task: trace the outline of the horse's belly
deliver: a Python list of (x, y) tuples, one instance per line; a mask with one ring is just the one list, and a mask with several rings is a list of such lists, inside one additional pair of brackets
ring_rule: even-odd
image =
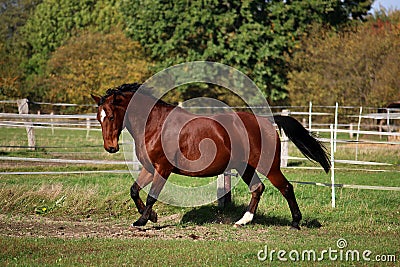
[(221, 151), (221, 149), (211, 149), (207, 151), (200, 149), (202, 153), (197, 155), (197, 157), (185, 157), (185, 154), (180, 156), (175, 163), (175, 167), (174, 172), (185, 175), (190, 176), (206, 177), (213, 176), (223, 173), (226, 169), (230, 162), (231, 157), (230, 152), (226, 149), (222, 149), (225, 151)]

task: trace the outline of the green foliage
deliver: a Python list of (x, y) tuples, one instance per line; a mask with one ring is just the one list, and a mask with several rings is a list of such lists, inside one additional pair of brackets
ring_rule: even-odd
[(106, 89), (121, 84), (129, 82), (143, 81), (147, 76), (147, 63), (142, 55), (140, 46), (135, 42), (128, 38), (119, 30), (115, 30), (111, 33), (105, 34), (86, 31), (82, 31), (63, 45), (56, 49), (47, 63), (47, 67), (45, 75), (37, 76), (33, 88), (41, 88), (45, 92), (44, 96), (44, 100), (54, 102), (76, 103), (81, 104), (91, 103), (90, 93), (102, 95)]
[(357, 19), (368, 11), (372, 1), (364, 0), (349, 3), (345, 1), (247, 1), (218, 1), (214, 0), (204, 1), (138, 1), (128, 0), (123, 2), (122, 9), (128, 35), (140, 42), (150, 57), (157, 62), (155, 70), (160, 70), (179, 63), (199, 60), (216, 61), (237, 68), (253, 79), (271, 101), (286, 99), (287, 93), (284, 87), (287, 81), (288, 66), (286, 62), (297, 42), (302, 36), (311, 22), (326, 24), (337, 26), (348, 21), (351, 14)]
[[(162, 1), (70, 0), (0, 0), (0, 92), (3, 97), (9, 98), (28, 97), (36, 100), (69, 101), (80, 103), (86, 101), (84, 97), (77, 97), (76, 92), (85, 93), (122, 81), (137, 79), (141, 80), (148, 65), (143, 62), (138, 62), (136, 70), (131, 69), (133, 65), (126, 70), (115, 68), (123, 71), (120, 75), (105, 69), (106, 77), (101, 77), (102, 65), (119, 64), (116, 59), (122, 59), (121, 64), (128, 64), (124, 59), (141, 53), (141, 49), (138, 45), (127, 44), (128, 49), (116, 49), (118, 54), (113, 60), (97, 58), (91, 61), (82, 53), (72, 53), (71, 49), (87, 49), (84, 37), (91, 38), (89, 32), (98, 32), (105, 35), (117, 29), (125, 29), (129, 36), (140, 43), (149, 58), (157, 63), (150, 70), (154, 72), (179, 63), (197, 60), (206, 60), (220, 62), (239, 69), (255, 81), (271, 102), (277, 103), (288, 98), (287, 88), (289, 67), (288, 62), (298, 48), (301, 40), (310, 36), (306, 34), (312, 24), (322, 25), (328, 28), (338, 28), (353, 21), (363, 20), (366, 13), (370, 8), (372, 0), (338, 1), (313, 0), (301, 1), (253, 1), (245, 0), (219, 1), (215, 0), (197, 1)], [(176, 102), (195, 96), (208, 96), (217, 97), (233, 105), (240, 104), (237, 98), (222, 88), (210, 88), (204, 85), (193, 88), (184, 87), (169, 96), (171, 101)], [(64, 57), (72, 69), (61, 68), (62, 64), (55, 62), (63, 58), (60, 47), (72, 57), (79, 57), (75, 59)], [(390, 68), (391, 61), (386, 64), (388, 72), (396, 76), (396, 66)], [(100, 46), (96, 46), (100, 51), (94, 53), (111, 55), (112, 49), (101, 50)], [(74, 65), (80, 60), (84, 60), (86, 65)], [(129, 79), (124, 77), (133, 72), (137, 73)], [(309, 81), (318, 82), (313, 75)], [(97, 40), (100, 44), (102, 36), (96, 36)], [(75, 89), (67, 89), (64, 83)], [(110, 79), (111, 75), (116, 75), (116, 79)], [(126, 40), (118, 39), (126, 44)], [(86, 43), (95, 44), (90, 40)]]
[(0, 3), (0, 98), (22, 97), (24, 93), (21, 89), (24, 77), (23, 70), (19, 67), (23, 58), (23, 55), (20, 50), (23, 42), (21, 35), (20, 30), (25, 24), (29, 17), (30, 12), (42, 1), (40, 0), (1, 0)]
[(18, 65), (18, 57), (14, 54), (10, 54), (9, 50), (4, 43), (0, 43), (0, 99), (4, 97), (9, 97), (18, 96), (18, 88), (20, 84), (20, 80), (21, 72)]
[(45, 64), (48, 59), (49, 54), (55, 50), (78, 31), (87, 28), (91, 28), (97, 31), (109, 31), (111, 27), (118, 24), (120, 20), (117, 1), (113, 0), (104, 0), (100, 1), (86, 0), (44, 0), (35, 10), (29, 19), (23, 30), (26, 43), (26, 52), (29, 56), (26, 68), (28, 73), (43, 73)]
[(0, 38), (1, 42), (14, 40), (14, 39), (18, 33), (19, 28), (24, 25), (29, 17), (30, 11), (36, 7), (43, 0), (0, 0)]
[(388, 16), (375, 18), (371, 17), (369, 21), (341, 32), (336, 32), (318, 27), (303, 40), (300, 52), (296, 53), (291, 62), (292, 70), (289, 75), (289, 80), (287, 88), (290, 94), (291, 104), (296, 105), (303, 105), (311, 101), (321, 105), (331, 105), (337, 102), (341, 105), (383, 106), (392, 101), (400, 99), (400, 82), (398, 78), (400, 67), (395, 63), (400, 61), (400, 12), (394, 12)]

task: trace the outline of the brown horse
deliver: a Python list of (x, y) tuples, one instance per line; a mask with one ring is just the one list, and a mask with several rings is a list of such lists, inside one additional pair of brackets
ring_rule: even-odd
[[(280, 141), (275, 127), (269, 118), (259, 116), (245, 112), (234, 112), (209, 116), (201, 116), (190, 113), (178, 107), (156, 99), (152, 96), (139, 90), (140, 84), (123, 84), (115, 89), (109, 89), (104, 97), (92, 96), (98, 105), (97, 118), (101, 124), (104, 143), (104, 148), (112, 154), (119, 150), (118, 139), (125, 126), (135, 141), (136, 154), (143, 167), (137, 179), (131, 187), (131, 196), (135, 203), (141, 216), (132, 226), (143, 226), (149, 221), (157, 222), (157, 215), (152, 208), (158, 197), (168, 177), (172, 173), (199, 177), (214, 176), (222, 173), (228, 169), (236, 169), (251, 191), (251, 198), (250, 203), (244, 215), (235, 225), (244, 225), (252, 221), (260, 199), (265, 187), (255, 171), (267, 176), (270, 181), (282, 194), (287, 200), (292, 216), (292, 227), (298, 229), (302, 216), (295, 198), (293, 187), (281, 172), (280, 167)], [(325, 148), (296, 120), (288, 116), (274, 116), (275, 123), (284, 130), (287, 135), (306, 157), (319, 163), (327, 173), (330, 169), (330, 162)], [(139, 191), (152, 182), (145, 205), (139, 196)], [(129, 104), (132, 98), (134, 104)]]
[[(385, 108), (378, 108), (378, 113), (384, 113), (389, 114), (389, 112), (392, 113), (400, 113), (400, 101), (395, 101), (397, 102), (392, 102), (388, 104)], [(378, 118), (377, 121), (379, 131), (381, 132), (384, 127), (382, 126), (386, 123), (388, 123), (387, 127), (387, 131), (391, 132), (390, 126), (393, 122), (393, 120), (389, 120), (386, 118)], [(394, 122), (396, 122), (395, 120)]]

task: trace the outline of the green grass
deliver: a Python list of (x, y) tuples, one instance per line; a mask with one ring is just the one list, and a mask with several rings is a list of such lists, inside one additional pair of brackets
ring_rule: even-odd
[[(166, 235), (168, 239), (160, 238), (134, 239), (86, 238), (82, 237), (71, 239), (48, 237), (14, 237), (0, 236), (1, 245), (0, 261), (6, 264), (27, 265), (120, 265), (127, 264), (140, 266), (151, 263), (156, 266), (181, 265), (204, 266), (241, 266), (245, 264), (262, 265), (267, 263), (258, 261), (256, 253), (267, 245), (270, 250), (304, 250), (311, 249), (321, 251), (330, 247), (336, 248), (336, 241), (340, 238), (345, 238), (349, 245), (349, 249), (370, 250), (375, 254), (394, 254), (400, 256), (400, 240), (394, 237), (400, 233), (398, 204), (400, 200), (400, 192), (345, 189), (337, 189), (337, 208), (331, 208), (330, 195), (330, 188), (295, 184), (295, 191), (303, 216), (302, 231), (293, 231), (289, 230), (290, 214), (287, 205), (280, 193), (266, 181), (266, 189), (259, 206), (259, 211), (253, 224), (239, 229), (233, 228), (231, 223), (240, 218), (249, 200), (250, 195), (244, 183), (240, 182), (233, 190), (233, 204), (222, 210), (217, 207), (215, 203), (195, 208), (179, 208), (160, 203), (156, 204), (155, 209), (161, 218), (179, 213), (180, 220), (172, 223)], [(61, 218), (76, 221), (84, 220), (89, 218), (100, 225), (105, 220), (109, 223), (128, 224), (139, 217), (129, 196), (129, 187), (134, 179), (128, 175), (9, 176), (0, 176), (1, 214), (8, 217), (19, 217), (31, 216), (56, 220)], [(321, 172), (313, 171), (285, 170), (288, 179), (323, 181), (329, 178)], [(364, 172), (346, 172), (338, 174), (343, 180), (360, 184), (371, 174)], [(380, 183), (400, 186), (400, 177), (380, 175)], [(174, 233), (181, 233), (185, 237), (191, 234), (205, 236), (205, 240), (195, 240), (176, 238)], [(212, 234), (213, 240), (207, 240), (208, 233), (195, 227), (202, 227)], [(38, 213), (34, 210), (47, 206), (48, 212)], [(59, 205), (54, 204), (64, 195), (66, 199)], [(326, 259), (321, 264), (330, 264), (330, 260)], [(163, 222), (155, 225), (163, 226)], [(183, 177), (173, 177), (178, 180)]]
[[(158, 202), (154, 207), (159, 216), (160, 222), (156, 224), (150, 223), (139, 233), (123, 232), (117, 238), (104, 231), (102, 235), (95, 237), (81, 233), (74, 237), (66, 237), (50, 234), (54, 231), (62, 231), (64, 226), (73, 230), (84, 226), (98, 228), (115, 225), (122, 229), (128, 229), (128, 225), (139, 217), (133, 202), (129, 195), (129, 189), (135, 178), (128, 174), (11, 175), (0, 174), (0, 265), (35, 266), (129, 265), (136, 266), (242, 266), (247, 265), (264, 266), (270, 264), (269, 260), (260, 263), (256, 254), (267, 246), (269, 250), (312, 250), (337, 249), (336, 243), (339, 238), (346, 238), (350, 250), (371, 250), (374, 255), (395, 255), (400, 263), (400, 225), (400, 191), (385, 191), (336, 188), (336, 208), (331, 207), (331, 188), (294, 183), (295, 192), (303, 217), (301, 231), (290, 231), (290, 211), (284, 198), (268, 181), (253, 223), (243, 228), (235, 228), (231, 225), (241, 217), (250, 199), (250, 194), (245, 184), (240, 181), (232, 191), (233, 203), (221, 209), (214, 203), (199, 207), (189, 208), (176, 207)], [(123, 159), (123, 153), (109, 155), (103, 152), (100, 133), (93, 132), (87, 140), (85, 131), (56, 131), (56, 137), (46, 130), (38, 141), (44, 143), (47, 139), (51, 141), (48, 146), (65, 146), (69, 149), (46, 149), (33, 152), (22, 149), (2, 149), (1, 155), (70, 158)], [(383, 168), (389, 172), (373, 172), (358, 170), (367, 167), (339, 165), (340, 169), (336, 171), (336, 183), (400, 187), (399, 160), (399, 150), (389, 146), (383, 150), (368, 146), (360, 146), (359, 157), (363, 160), (388, 162), (394, 164)], [(124, 166), (63, 165), (33, 164), (9, 162), (1, 162), (0, 171), (59, 171), (120, 169)], [(318, 170), (283, 169), (284, 173), (289, 180), (329, 183), (331, 177)], [(183, 186), (200, 186), (214, 181), (215, 177), (200, 179), (173, 175), (170, 181)], [(340, 145), (335, 156), (340, 159), (352, 159), (355, 146)], [(311, 262), (312, 265), (348, 265), (364, 266), (367, 262), (330, 261), (327, 257), (321, 262)], [(6, 131), (1, 130), (0, 138), (5, 146), (7, 137), (20, 139), (21, 129)], [(291, 166), (316, 166), (306, 161), (290, 161)], [(87, 145), (82, 154), (76, 153), (80, 144)], [(291, 146), (290, 155), (296, 156), (301, 154)], [(9, 233), (6, 229), (11, 228), (16, 229), (21, 222), (24, 227)], [(286, 264), (278, 261), (276, 257), (271, 265)], [(299, 266), (309, 266), (310, 262), (302, 261)], [(146, 197), (145, 192), (141, 192), (142, 200)], [(388, 266), (396, 265), (392, 261)]]
[[(116, 266), (208, 266), (262, 266), (270, 264), (269, 260), (262, 262), (258, 260), (257, 253), (267, 246), (269, 250), (276, 249), (290, 251), (303, 246), (307, 247), (307, 240), (315, 237), (319, 242), (315, 250), (321, 251), (330, 247), (336, 248), (335, 240), (324, 240), (318, 236), (308, 235), (302, 240), (298, 240), (298, 233), (285, 233), (286, 239), (280, 237), (272, 241), (270, 236), (265, 236), (265, 243), (253, 242), (237, 242), (233, 241), (221, 242), (214, 242), (179, 240), (121, 240), (99, 239), (81, 239), (73, 240), (28, 238), (23, 240), (12, 238), (2, 238), (0, 247), (6, 256), (0, 258), (4, 264), (16, 265), (45, 266), (63, 265), (68, 266), (101, 266), (105, 265)], [(313, 265), (326, 266), (329, 261), (315, 262), (306, 262), (305, 266)], [(361, 266), (366, 263), (354, 261), (349, 264)], [(335, 265), (341, 265), (347, 262), (331, 261)], [(373, 255), (389, 252), (375, 251)], [(279, 264), (275, 255), (273, 265)], [(24, 252), (19, 251), (19, 247), (26, 247)], [(354, 247), (362, 252), (366, 249)], [(355, 242), (355, 239), (349, 239), (348, 242)], [(290, 243), (288, 239), (296, 240)], [(287, 266), (287, 262), (280, 264)], [(373, 245), (371, 240), (368, 244)], [(280, 234), (274, 232), (270, 234)]]
[[(241, 266), (249, 264), (256, 265), (260, 263), (254, 255), (258, 250), (263, 248), (260, 244), (249, 242), (206, 242), (200, 241), (196, 242), (185, 240), (143, 240), (139, 241), (135, 240), (86, 239), (71, 240), (49, 239), (38, 239), (28, 238), (24, 240), (12, 238), (1, 238), (1, 248), (4, 254), (0, 259), (5, 265), (22, 265), (26, 264), (30, 265), (43, 266), (63, 265), (68, 266), (101, 266), (105, 265), (116, 266), (233, 266)], [(26, 248), (24, 252), (18, 250), (22, 247)]]
[[(28, 145), (25, 128), (2, 128), (0, 132), (0, 146), (6, 146), (1, 148), (0, 155), (6, 156), (29, 157), (54, 158), (92, 159), (101, 159), (124, 160), (124, 154), (120, 153), (116, 155), (110, 155), (102, 148), (103, 144), (101, 132), (96, 130), (90, 131), (89, 136), (86, 136), (86, 130), (54, 129), (54, 135), (50, 129), (34, 128), (35, 133), (36, 145), (38, 149), (33, 151), (27, 150), (23, 147)], [(18, 146), (22, 146), (22, 148), (17, 148)]]

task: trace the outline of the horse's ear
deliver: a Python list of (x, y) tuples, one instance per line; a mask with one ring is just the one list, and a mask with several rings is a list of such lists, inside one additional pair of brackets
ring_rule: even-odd
[(91, 96), (96, 103), (96, 104), (100, 104), (99, 103), (101, 99), (101, 97), (91, 94)]

